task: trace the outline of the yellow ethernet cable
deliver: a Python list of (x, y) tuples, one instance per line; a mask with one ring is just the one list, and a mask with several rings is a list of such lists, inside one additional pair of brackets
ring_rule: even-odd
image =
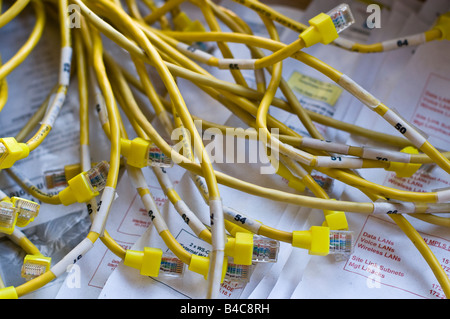
[(37, 132), (26, 143), (30, 151), (34, 150), (40, 145), (50, 132), (59, 113), (65, 101), (68, 87), (70, 83), (72, 54), (72, 41), (68, 24), (68, 1), (60, 1), (58, 4), (58, 16), (61, 27), (60, 33), (61, 43), (59, 72), (58, 83), (58, 89), (49, 105), (46, 113)]
[[(8, 84), (6, 78), (6, 77), (0, 80), (0, 112), (2, 111), (8, 99)], [(3, 63), (2, 64), (1, 54), (0, 56), (0, 67), (1, 67)]]
[(0, 17), (0, 28), (1, 28), (7, 24), (23, 11), (25, 7), (29, 4), (30, 0), (18, 0), (6, 11), (1, 14)]
[[(0, 67), (0, 80), (3, 80), (9, 74), (26, 59), (38, 43), (42, 36), (46, 21), (45, 9), (42, 1), (38, 0), (32, 0), (31, 3), (35, 12), (36, 16), (36, 22), (32, 31), (28, 39), (27, 40), (15, 55), (2, 65)], [(31, 1), (17, 1), (8, 11), (1, 15), (0, 19), (10, 11), (14, 9), (18, 4), (23, 3), (27, 3)]]

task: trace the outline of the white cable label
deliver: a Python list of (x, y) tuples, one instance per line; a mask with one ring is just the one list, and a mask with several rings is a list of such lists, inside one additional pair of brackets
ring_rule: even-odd
[(450, 202), (450, 189), (447, 189), (443, 190), (437, 191), (437, 202), (439, 203)]
[(449, 214), (450, 212), (450, 203), (439, 203), (437, 204), (428, 204), (425, 213), (430, 214)]
[(340, 47), (347, 49), (352, 49), (355, 43), (356, 42), (340, 37), (333, 41), (334, 44)]
[(383, 118), (410, 141), (414, 146), (420, 149), (427, 140), (405, 120), (401, 118), (398, 114), (391, 110), (388, 110), (383, 116)]
[(57, 277), (62, 275), (69, 270), (69, 267), (76, 263), (79, 260), (93, 247), (93, 243), (87, 237), (82, 241), (60, 261), (49, 270)]
[(176, 46), (177, 49), (185, 54), (189, 57), (193, 58), (199, 61), (200, 62), (207, 63), (210, 59), (214, 57), (214, 56), (195, 47), (194, 46), (190, 46), (182, 42), (178, 42)]
[(209, 200), (210, 214), (210, 220), (212, 237), (212, 241), (213, 249), (217, 251), (217, 250), (221, 251), (225, 249), (226, 236), (225, 232), (224, 223), (224, 216), (222, 204), (222, 200)]
[(398, 203), (380, 202), (376, 202), (372, 204), (374, 205), (373, 214), (404, 214), (415, 213), (415, 207), (414, 203)]
[(81, 144), (80, 147), (80, 156), (81, 160), (82, 170), (85, 171), (89, 170), (91, 167), (90, 150), (89, 145), (85, 144)]
[(95, 94), (96, 108), (96, 110), (98, 114), (100, 123), (102, 126), (108, 123), (109, 121), (108, 115), (104, 98), (100, 91)]
[(364, 104), (372, 109), (377, 107), (380, 103), (381, 102), (377, 99), (371, 94), (350, 78), (347, 75), (343, 74), (337, 83), (338, 84), (343, 88), (353, 95)]
[(137, 189), (140, 188), (146, 188), (148, 187), (144, 176), (141, 170), (137, 168), (127, 165), (126, 168), (131, 181), (133, 186)]
[(353, 158), (337, 156), (318, 156), (317, 158), (316, 167), (332, 167), (339, 168), (337, 167), (348, 168), (353, 168), (355, 169), (362, 168), (363, 164), (363, 160), (359, 158)]
[(232, 70), (247, 69), (255, 69), (255, 61), (257, 60), (251, 59), (219, 59), (218, 65), (219, 69), (228, 69)]
[(390, 151), (381, 149), (363, 147), (363, 151), (362, 156), (364, 158), (377, 160), (382, 161), (391, 161), (405, 163), (410, 163), (411, 157), (411, 155), (407, 153)]
[(282, 142), (278, 139), (272, 136), (269, 143), (266, 145), (276, 152), (279, 152), (288, 157), (307, 165), (311, 165), (312, 159), (313, 161), (313, 156), (301, 150), (297, 149), (290, 145)]
[(204, 225), (200, 221), (195, 215), (189, 208), (184, 201), (180, 200), (174, 204), (174, 206), (177, 211), (183, 219), (186, 224), (192, 229), (197, 236), (203, 231), (208, 228)]
[(72, 48), (70, 47), (63, 47), (61, 51), (61, 62), (59, 77), (59, 84), (65, 86), (69, 86), (70, 82), (71, 69), (72, 57)]
[(161, 217), (159, 209), (152, 195), (148, 193), (145, 193), (141, 198), (144, 205), (152, 222), (154, 225), (158, 233), (168, 230), (168, 227), (163, 218)]
[(311, 148), (316, 149), (342, 154), (348, 154), (349, 147), (348, 145), (331, 142), (307, 137), (303, 137), (302, 140), (302, 146)]
[(153, 171), (155, 174), (158, 180), (162, 185), (166, 192), (169, 189), (173, 188), (173, 185), (169, 177), (165, 171), (162, 168), (158, 167), (153, 167)]
[(66, 94), (63, 92), (58, 92), (51, 101), (47, 110), (47, 112), (41, 122), (41, 124), (46, 125), (53, 127), (54, 123), (55, 122), (64, 103), (66, 98)]
[(104, 231), (108, 215), (112, 204), (116, 197), (115, 189), (112, 187), (106, 186), (103, 191), (99, 205), (99, 209), (94, 219), (91, 227), (91, 231), (100, 234), (101, 237)]
[(383, 50), (385, 51), (392, 50), (408, 46), (416, 46), (425, 43), (426, 41), (425, 33), (422, 33), (414, 35), (403, 38), (399, 38), (387, 41), (382, 42)]
[(258, 233), (260, 228), (263, 224), (237, 211), (232, 208), (225, 206), (223, 206), (224, 218), (229, 221), (242, 227), (256, 234)]

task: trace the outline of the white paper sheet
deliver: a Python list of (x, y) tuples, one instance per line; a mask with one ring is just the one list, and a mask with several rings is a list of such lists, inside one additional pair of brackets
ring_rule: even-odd
[[(312, 259), (305, 272), (303, 279), (291, 297), (296, 298), (382, 298), (443, 298), (442, 291), (428, 266), (409, 240), (388, 216), (365, 216), (351, 213), (348, 218), (350, 226), (357, 236), (355, 251), (349, 261), (336, 265), (318, 259)], [(448, 87), (446, 76), (450, 73), (447, 51), (450, 45), (446, 42), (433, 42), (417, 48), (416, 52), (409, 62), (385, 104), (396, 108), (405, 119), (413, 122), (422, 113), (430, 123), (434, 118), (433, 112), (420, 113), (429, 106), (424, 100), (428, 92), (435, 94), (435, 99), (448, 99)], [(392, 172), (376, 169), (363, 171), (361, 175), (371, 181), (395, 188), (412, 191), (431, 191), (435, 189), (448, 187), (450, 179), (440, 168), (425, 166), (410, 178), (399, 178)], [(419, 221), (411, 217), (406, 217), (419, 232), (444, 267), (450, 253), (448, 249), (449, 239), (447, 229)], [(425, 123), (418, 127), (429, 134), (429, 141), (444, 149), (448, 149), (450, 140), (443, 134), (436, 134), (435, 127), (428, 127)], [(359, 116), (359, 123), (366, 127), (394, 134), (394, 130), (383, 122), (385, 120)], [(368, 198), (348, 186), (343, 197), (356, 201), (364, 201)], [(447, 123), (441, 114), (439, 123)], [(438, 104), (445, 108), (445, 104)]]

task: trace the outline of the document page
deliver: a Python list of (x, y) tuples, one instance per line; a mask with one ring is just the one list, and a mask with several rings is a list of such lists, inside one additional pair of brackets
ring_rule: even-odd
[[(388, 296), (395, 298), (445, 298), (435, 277), (424, 260), (407, 237), (388, 216), (348, 214), (350, 228), (354, 230), (356, 237), (354, 254), (346, 261), (336, 263), (331, 259), (312, 258), (300, 283), (293, 294), (292, 298), (315, 298), (319, 297), (336, 298), (382, 298)], [(450, 146), (447, 125), (450, 121), (448, 110), (449, 88), (448, 75), (450, 71), (447, 52), (450, 48), (448, 42), (434, 42), (419, 47), (409, 61), (397, 83), (384, 103), (389, 107), (393, 107), (408, 121), (421, 130), (431, 143), (442, 150), (448, 150)], [(434, 165), (425, 164), (410, 178), (397, 177), (395, 173), (377, 169), (361, 170), (361, 175), (367, 180), (397, 189), (419, 192), (426, 192), (449, 187), (450, 179), (446, 173)], [(449, 273), (448, 261), (450, 254), (448, 232), (446, 228), (425, 223), (411, 216), (406, 216), (407, 220), (414, 226), (431, 249), (447, 273)], [(357, 123), (376, 130), (396, 134), (395, 130), (382, 119), (361, 111)], [(358, 201), (364, 201), (368, 199), (354, 188), (347, 186), (342, 198)]]

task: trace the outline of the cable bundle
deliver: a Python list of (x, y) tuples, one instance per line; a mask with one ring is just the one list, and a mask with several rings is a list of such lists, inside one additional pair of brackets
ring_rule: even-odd
[[(60, 30), (61, 45), (58, 82), (42, 106), (15, 138), (7, 137), (0, 139), (0, 167), (34, 198), (52, 205), (71, 205), (78, 202), (90, 204), (92, 224), (88, 236), (58, 263), (50, 267), (47, 258), (31, 258), (26, 284), (0, 289), (0, 297), (20, 297), (43, 286), (64, 273), (69, 265), (89, 251), (99, 239), (128, 266), (140, 269), (142, 275), (157, 276), (176, 259), (173, 268), (180, 274), (180, 263), (186, 264), (189, 270), (202, 274), (208, 282), (206, 298), (216, 298), (228, 265), (228, 256), (238, 265), (251, 265), (255, 251), (272, 253), (280, 240), (316, 255), (341, 254), (348, 257), (351, 252), (351, 235), (346, 218), (346, 213), (387, 214), (412, 241), (429, 265), (446, 295), (450, 297), (450, 283), (447, 275), (427, 245), (404, 215), (415, 217), (430, 223), (448, 227), (450, 220), (433, 214), (450, 212), (450, 190), (444, 189), (428, 192), (403, 191), (371, 182), (361, 177), (357, 170), (368, 168), (382, 168), (410, 176), (423, 164), (435, 164), (450, 174), (449, 152), (441, 153), (418, 131), (398, 114), (345, 74), (302, 50), (317, 44), (336, 45), (344, 50), (372, 53), (395, 49), (394, 43), (418, 45), (431, 41), (448, 39), (449, 19), (445, 14), (432, 29), (424, 33), (371, 45), (355, 43), (338, 37), (338, 33), (352, 23), (351, 11), (344, 5), (312, 18), (307, 26), (282, 15), (263, 3), (253, 0), (236, 1), (258, 13), (270, 38), (255, 36), (248, 24), (235, 13), (209, 0), (190, 0), (191, 4), (203, 15), (206, 24), (190, 21), (180, 7), (183, 1), (169, 0), (159, 7), (150, 0), (121, 2), (110, 0), (18, 0), (0, 15), (0, 28), (7, 24), (30, 5), (35, 12), (35, 25), (28, 39), (16, 55), (0, 66), (0, 110), (8, 99), (7, 76), (31, 53), (43, 35), (46, 23)], [(276, 173), (287, 179), (295, 191), (307, 189), (313, 194), (289, 192), (251, 183), (216, 170), (194, 121), (200, 119), (191, 114), (177, 85), (177, 78), (186, 79), (240, 118), (263, 144)], [(68, 186), (56, 195), (47, 194), (36, 187), (13, 166), (15, 162), (26, 157), (42, 144), (51, 131), (66, 100), (70, 81), (77, 81), (79, 98), (80, 140), (80, 166), (77, 172), (66, 177)], [(318, 71), (347, 91), (391, 125), (402, 137), (369, 130), (306, 110), (298, 100), (282, 75), (283, 60), (291, 58)], [(173, 254), (167, 257), (157, 248), (146, 248), (143, 252), (126, 250), (109, 235), (105, 227), (116, 192), (120, 169), (126, 169), (155, 228)], [(290, 232), (274, 228), (222, 204), (219, 183), (245, 193), (286, 203), (318, 209), (324, 212), (324, 224), (305, 230)], [(159, 211), (142, 171), (148, 166), (152, 169), (166, 195), (179, 214), (197, 236), (213, 247), (208, 257), (191, 254), (176, 240)], [(205, 225), (177, 193), (166, 171), (173, 165), (178, 165), (188, 171), (210, 210), (210, 223)], [(99, 163), (91, 164), (89, 133), (89, 97), (94, 98), (99, 121), (110, 142), (110, 155)], [(314, 170), (354, 187), (373, 201), (353, 202), (333, 199), (311, 175)], [(383, 143), (390, 148), (354, 146), (326, 140), (316, 127), (317, 123)], [(19, 214), (13, 200), (2, 194), (6, 222), (11, 224), (3, 232), (33, 256), (41, 255), (14, 225), (14, 214)], [(271, 105), (296, 115), (308, 132), (304, 137), (268, 113)], [(126, 51), (137, 75), (124, 68), (105, 48), (103, 37), (107, 37)], [(149, 101), (163, 131), (158, 131), (146, 116), (132, 89), (139, 90)], [(277, 25), (299, 32), (299, 39), (289, 44), (280, 42)], [(251, 55), (250, 59), (235, 58), (228, 43), (244, 43)], [(234, 83), (214, 77), (204, 66), (230, 70)], [(182, 153), (163, 138), (175, 129), (181, 132)], [(191, 44), (200, 42), (217, 44), (221, 58)], [(255, 71), (256, 89), (251, 88), (242, 74), (243, 69)], [(163, 94), (156, 89), (157, 85), (147, 71), (148, 66), (153, 67), (165, 89)], [(217, 128), (225, 134), (228, 129), (238, 129), (203, 120), (204, 128)], [(135, 132), (126, 132), (124, 121), (128, 121)], [(221, 32), (220, 23), (226, 25), (232, 32)], [(70, 28), (74, 16), (80, 27)], [(282, 92), (284, 99), (275, 97), (277, 90)], [(34, 135), (27, 141), (22, 140), (34, 131)], [(261, 238), (269, 240), (262, 245)]]

